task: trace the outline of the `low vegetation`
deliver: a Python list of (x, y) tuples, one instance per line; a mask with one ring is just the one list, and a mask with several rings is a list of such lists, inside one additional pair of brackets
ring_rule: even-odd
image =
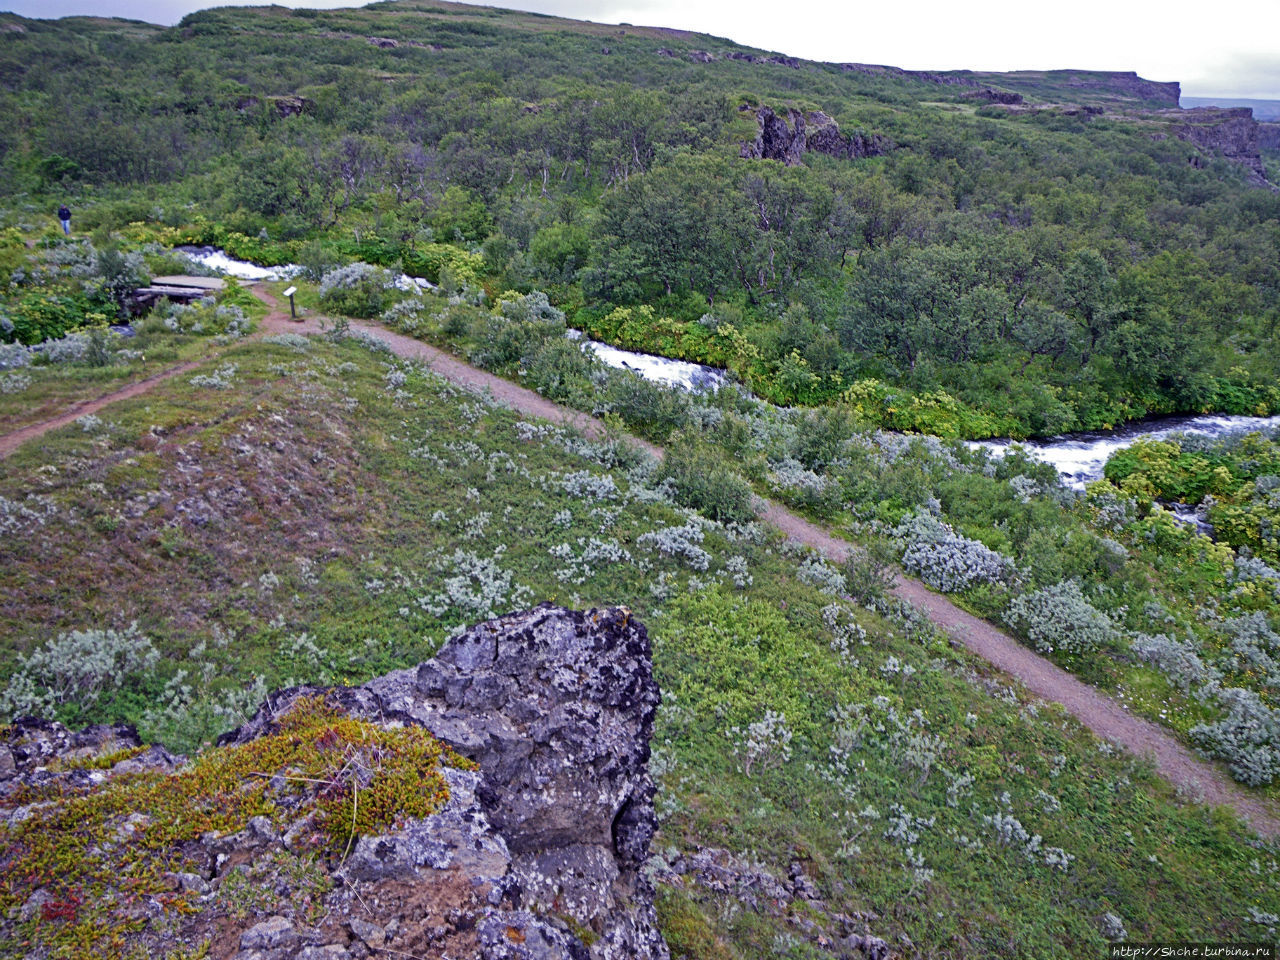
[[(140, 774), (98, 800), (77, 796), (1, 827), (0, 909), (24, 908), (37, 885), (52, 893), (0, 956), (110, 954), (116, 902), (101, 892), (122, 876), (141, 893), (171, 866), (141, 859), (129, 874), (91, 851), (131, 802), (154, 806), (157, 841), (280, 814), (284, 800), (243, 775), (244, 754), (207, 748), (279, 685), (351, 683), (428, 658), (459, 627), (536, 602), (628, 606), (650, 627), (664, 699), (654, 738), (661, 918), (677, 956), (813, 958), (850, 917), (865, 931), (933, 956), (1097, 955), (1108, 940), (1280, 942), (1280, 851), (1222, 811), (1207, 810), (963, 653), (884, 591), (893, 562), (1193, 745), (1273, 806), (1280, 793), (1280, 460), (1273, 435), (1138, 444), (1111, 460), (1105, 479), (1079, 495), (1017, 448), (1001, 459), (945, 438), (1045, 434), (1171, 411), (1278, 411), (1276, 194), (1248, 187), (1245, 172), (1110, 104), (1105, 114), (974, 109), (966, 88), (820, 65), (755, 62), (726, 42), (407, 0), (360, 11), (214, 9), (190, 15), (174, 30), (85, 18), (47, 23), (5, 14), (0, 150), (0, 432), (8, 433), (192, 360), (192, 368), (15, 450), (0, 479), (0, 709), (81, 723), (126, 721), (174, 749), (205, 752), (174, 782)], [(265, 308), (237, 284), (191, 307), (165, 305), (119, 330), (129, 291), (150, 276), (201, 271), (174, 247), (208, 243), (260, 264), (298, 263), (299, 306), (335, 318), (326, 337), (246, 337)], [(593, 441), (462, 392), (352, 330), (346, 317), (372, 319), (603, 419), (611, 432)], [(811, 153), (797, 166), (739, 157), (761, 104), (829, 112), (845, 131), (891, 142), (883, 154), (852, 161)], [(624, 346), (724, 367), (732, 382), (714, 394), (689, 394), (605, 367), (566, 336), (571, 327)], [(331, 776), (330, 761), (365, 735), (316, 700), (290, 720), (299, 741), (265, 743), (252, 763)], [(865, 548), (844, 567), (787, 544), (755, 519), (758, 495), (778, 499)], [(348, 819), (341, 784), (316, 811), (316, 858), (377, 823)], [(444, 796), (389, 769), (381, 820), (431, 810)], [(815, 883), (814, 897), (769, 905), (734, 887), (797, 870)], [(385, 747), (413, 765), (461, 762), (405, 731)], [(670, 874), (697, 854), (732, 865), (719, 889)], [(1062, 78), (1017, 79), (1031, 102), (1063, 96)], [(1198, 504), (1215, 537), (1175, 519), (1169, 502)], [(668, 447), (660, 465), (625, 440), (624, 430)], [(70, 201), (76, 235), (63, 238), (50, 212)], [(405, 290), (404, 273), (439, 286)], [(180, 891), (154, 893), (177, 911)]]
[[(410, 0), (389, 6), (333, 11), (218, 8), (192, 13), (171, 29), (85, 17), (49, 22), (5, 15), (6, 56), (0, 106), (14, 120), (0, 136), (7, 231), (0, 238), (1, 314), (55, 336), (87, 312), (113, 313), (113, 294), (144, 265), (123, 258), (110, 234), (163, 244), (210, 243), (260, 263), (301, 262), (314, 279), (357, 260), (455, 287), (542, 291), (579, 326), (616, 343), (730, 368), (759, 395), (780, 404), (854, 403), (879, 426), (956, 437), (1049, 434), (1175, 411), (1277, 411), (1277, 195), (1256, 187), (1245, 168), (1178, 139), (1179, 122), (1114, 78), (1042, 74), (958, 76), (956, 84), (771, 57), (710, 36), (673, 35)], [(52, 211), (69, 200), (75, 229), (92, 234), (99, 284), (42, 295), (12, 271), (24, 234), (58, 235)], [(823, 112), (874, 154), (850, 160), (810, 150), (793, 165), (739, 155), (756, 142), (759, 108)], [(979, 83), (1039, 108), (1013, 111), (985, 102)], [(377, 311), (365, 292), (350, 313)]]
[[(116, 662), (96, 699), (66, 695), (47, 710), (68, 720), (129, 719), (150, 736), (189, 749), (241, 719), (268, 688), (296, 681), (354, 681), (425, 658), (457, 626), (544, 599), (580, 606), (626, 603), (650, 626), (664, 696), (653, 747), (661, 827), (654, 850), (665, 863), (710, 844), (779, 877), (798, 859), (821, 893), (817, 929), (836, 925), (835, 914), (866, 914), (871, 932), (968, 957), (1026, 949), (1092, 956), (1121, 923), (1132, 937), (1267, 940), (1280, 890), (1278, 852), (1227, 816), (1187, 805), (1144, 766), (1117, 756), (1058, 710), (1029, 701), (944, 640), (916, 615), (876, 596), (874, 574), (856, 565), (843, 570), (783, 543), (756, 522), (717, 521), (677, 503), (676, 485), (622, 442), (588, 440), (468, 396), (360, 339), (338, 337), (332, 342), (291, 337), (234, 346), (192, 378), (234, 365), (222, 390), (177, 379), (104, 414), (102, 431), (67, 428), (7, 459), (0, 495), (25, 510), (4, 540), (5, 622), (10, 671), (42, 696), (74, 665), (55, 656), (73, 630), (128, 632), (134, 650), (161, 653), (145, 670)], [(706, 955), (795, 956), (816, 949), (813, 930), (794, 911), (743, 910), (737, 894), (694, 886), (664, 895), (664, 919)], [(699, 435), (753, 429), (765, 450), (818, 463), (817, 444), (801, 413), (767, 413), (730, 391), (702, 409)], [(884, 440), (876, 461), (922, 479), (943, 451)], [(994, 468), (1016, 478), (1042, 469), (1016, 459)], [(853, 436), (839, 443), (843, 463), (866, 442)], [(1185, 890), (1194, 885), (1202, 909), (1185, 910)]]
[[(124, 935), (146, 925), (150, 913), (136, 909), (138, 902), (154, 902), (171, 924), (183, 914), (210, 854), (202, 843), (242, 831), (257, 817), (259, 830), (292, 833), (290, 874), (313, 876), (290, 908), (305, 917), (329, 876), (318, 866), (325, 857), (338, 858), (353, 839), (438, 810), (448, 800), (448, 787), (439, 765), (475, 768), (417, 726), (389, 730), (352, 718), (316, 697), (300, 699), (263, 737), (246, 744), (207, 750), (183, 770), (123, 772), (95, 790), (67, 788), (59, 780), (7, 796), (4, 807), (26, 809), (9, 827), (0, 860), (6, 879), (0, 886), (0, 910), (21, 921), (12, 928), (13, 938), (0, 953), (16, 956), (47, 952), (60, 956), (124, 958)], [(237, 884), (226, 882), (223, 909), (236, 913)], [(103, 759), (119, 762), (130, 758), (113, 755)]]

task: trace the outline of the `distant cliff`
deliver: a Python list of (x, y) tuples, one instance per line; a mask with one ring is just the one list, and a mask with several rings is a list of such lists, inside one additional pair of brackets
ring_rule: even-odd
[(885, 76), (950, 86), (999, 88), (1032, 99), (1085, 105), (1130, 103), (1151, 106), (1176, 107), (1179, 103), (1181, 85), (1177, 82), (1148, 81), (1131, 71), (1121, 72), (1062, 70), (998, 72), (960, 70), (956, 71), (912, 71), (890, 66), (858, 63), (842, 63), (837, 65), (842, 71)]
[(1260, 152), (1260, 124), (1254, 119), (1251, 108), (1229, 108), (1199, 107), (1188, 110), (1165, 111), (1157, 115), (1170, 121), (1178, 138), (1194, 145), (1205, 153), (1220, 156), (1244, 167), (1249, 173), (1249, 179), (1254, 185), (1275, 188), (1267, 179)]

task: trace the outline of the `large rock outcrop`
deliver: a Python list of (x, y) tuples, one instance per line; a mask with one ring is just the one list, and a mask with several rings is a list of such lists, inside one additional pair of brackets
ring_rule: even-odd
[(1258, 142), (1259, 148), (1275, 151), (1280, 151), (1280, 122), (1258, 122)]
[[(377, 762), (377, 749), (338, 741), (339, 728), (395, 732), (421, 727), (466, 758), (437, 768), (448, 788), (443, 807), (316, 854), (317, 807), (337, 784), (282, 772), (254, 772), (233, 794), (263, 784), (275, 812), (250, 818), (232, 832), (204, 832), (169, 852), (162, 892), (140, 901), (113, 890), (129, 923), (129, 947), (155, 956), (203, 945), (214, 960), (362, 960), (368, 956), (475, 957), (491, 960), (666, 960), (669, 954), (656, 925), (652, 885), (642, 870), (656, 824), (647, 761), (659, 690), (653, 678), (647, 633), (624, 609), (580, 612), (545, 605), (475, 626), (446, 644), (435, 659), (352, 688), (294, 688), (272, 694), (248, 723), (219, 739), (220, 756), (239, 757), (238, 751), (296, 748), (299, 710), (323, 711), (317, 745), (348, 759), (343, 768), (372, 796), (363, 768)], [(41, 837), (30, 827), (57, 805), (62, 788), (50, 790), (50, 777), (72, 778), (64, 786), (80, 795), (108, 787), (122, 774), (150, 769), (153, 780), (181, 761), (156, 748), (146, 752), (127, 728), (97, 728), (77, 736), (52, 723), (11, 726), (0, 757), (0, 828), (18, 832), (0, 867)], [(83, 904), (47, 879), (40, 888), (23, 891), (7, 919), (0, 914), (0, 939), (28, 933), (24, 925), (83, 919)], [(87, 850), (127, 866), (130, 841), (174, 828), (155, 810), (124, 810), (98, 826), (106, 841)]]
[(755, 112), (758, 128), (756, 139), (742, 143), (740, 154), (743, 158), (778, 160), (790, 166), (799, 164), (805, 152), (812, 151), (844, 159), (856, 159), (881, 155), (892, 149), (892, 142), (879, 135), (866, 135), (859, 131), (851, 135), (842, 134), (835, 120), (821, 111), (803, 112), (789, 108), (786, 118), (779, 116), (769, 106), (760, 106)]
[(1268, 182), (1260, 153), (1259, 138), (1259, 123), (1254, 119), (1251, 107), (1233, 108), (1199, 107), (1188, 110), (1168, 111), (1159, 114), (1173, 122), (1175, 135), (1206, 153), (1219, 155), (1246, 168), (1253, 185), (1275, 188)]

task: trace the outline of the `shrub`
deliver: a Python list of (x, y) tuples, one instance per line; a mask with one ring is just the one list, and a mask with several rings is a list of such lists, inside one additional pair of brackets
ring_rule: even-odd
[(711, 557), (709, 553), (700, 546), (704, 538), (704, 532), (696, 522), (691, 521), (683, 526), (663, 528), (643, 534), (635, 542), (640, 546), (650, 546), (662, 554), (680, 558), (694, 570), (704, 571), (709, 568)]
[(320, 282), (329, 273), (342, 266), (345, 261), (342, 255), (322, 241), (315, 240), (302, 245), (298, 252), (296, 261), (302, 269), (300, 274), (303, 278), (312, 282)]
[(79, 333), (72, 333), (58, 339), (46, 341), (40, 345), (40, 351), (39, 355), (44, 362), (50, 364), (58, 364), (77, 363), (84, 360), (89, 350), (89, 340), (86, 335)]
[(677, 503), (699, 510), (707, 517), (722, 522), (744, 522), (754, 518), (751, 489), (747, 481), (721, 460), (715, 453), (691, 444), (679, 443), (668, 451), (659, 474), (659, 479), (671, 479), (675, 486)]
[(893, 537), (903, 546), (902, 566), (936, 589), (946, 592), (963, 590), (980, 583), (995, 583), (1005, 580), (1012, 566), (1007, 558), (979, 542), (957, 535), (949, 525), (926, 513), (918, 512), (907, 516), (893, 531)]
[(31, 353), (25, 346), (18, 344), (0, 343), (0, 370), (15, 369), (29, 365), (31, 361)]
[(149, 278), (143, 254), (137, 251), (125, 252), (113, 247), (107, 247), (97, 251), (95, 262), (96, 281), (100, 294), (113, 302), (122, 317), (126, 302), (135, 289), (146, 284)]
[(596, 362), (582, 350), (578, 344), (566, 339), (553, 339), (546, 342), (535, 352), (526, 365), (526, 379), (537, 392), (550, 399), (559, 402), (567, 401), (575, 397), (586, 397), (592, 392), (592, 374), (596, 367)]
[(610, 409), (622, 417), (625, 422), (641, 433), (662, 442), (674, 431), (689, 423), (689, 400), (682, 391), (651, 382), (629, 372), (619, 372), (610, 374), (607, 401)]
[(1163, 634), (1152, 636), (1138, 633), (1130, 640), (1130, 652), (1140, 660), (1153, 665), (1163, 673), (1174, 685), (1187, 692), (1193, 684), (1201, 684), (1211, 677), (1211, 672), (1198, 655), (1191, 643), (1174, 639)]
[(132, 677), (155, 668), (160, 654), (134, 624), (124, 630), (89, 630), (64, 633), (19, 659), (19, 667), (0, 696), (0, 712), (15, 716), (27, 714), (51, 717), (56, 714), (75, 719), (105, 695), (119, 691)]
[(832, 595), (839, 596), (846, 593), (846, 582), (844, 576), (836, 569), (819, 557), (812, 556), (806, 558), (797, 569), (797, 579), (814, 587), (822, 592)]
[(773, 466), (769, 478), (770, 488), (789, 502), (824, 518), (831, 518), (842, 506), (840, 482), (813, 472), (798, 461), (789, 458)]
[(1246, 784), (1254, 786), (1270, 783), (1280, 771), (1280, 713), (1268, 707), (1253, 690), (1229, 687), (1216, 689), (1216, 699), (1226, 712), (1226, 717), (1213, 723), (1196, 725), (1189, 732), (1191, 739), (1208, 755), (1225, 761), (1233, 777)]
[(1014, 598), (1004, 618), (1010, 626), (1023, 632), (1041, 652), (1051, 652), (1056, 649), (1071, 653), (1086, 652), (1113, 640), (1116, 632), (1109, 618), (1090, 604), (1084, 597), (1077, 581), (1069, 580)]
[(470, 359), (478, 365), (488, 369), (495, 369), (532, 359), (549, 340), (563, 338), (566, 328), (564, 314), (550, 304), (544, 292), (535, 292), (521, 297), (501, 301), (496, 311), (482, 314), (472, 325), (470, 333), (476, 343), (469, 352)]
[(323, 276), (319, 290), (321, 303), (328, 309), (348, 316), (371, 318), (380, 315), (388, 306), (394, 295), (394, 279), (387, 270), (365, 263), (357, 262), (330, 271)]

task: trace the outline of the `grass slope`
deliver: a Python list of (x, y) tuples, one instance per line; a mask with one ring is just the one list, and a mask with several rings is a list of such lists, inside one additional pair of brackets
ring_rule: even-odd
[(161, 654), (154, 672), (93, 671), (48, 657), (49, 680), (68, 680), (52, 710), (70, 721), (126, 717), (169, 742), (189, 746), (234, 722), (264, 688), (287, 682), (356, 680), (424, 658), (454, 626), (547, 598), (580, 606), (625, 603), (650, 625), (664, 700), (654, 744), (662, 827), (654, 848), (665, 861), (708, 845), (783, 877), (794, 861), (817, 883), (822, 905), (743, 908), (739, 894), (690, 883), (663, 887), (663, 921), (685, 956), (799, 957), (828, 955), (822, 939), (843, 928), (839, 915), (862, 917), (868, 931), (933, 956), (1098, 955), (1105, 913), (1117, 915), (1135, 939), (1272, 939), (1280, 897), (1279, 854), (1226, 816), (1184, 804), (1144, 767), (1114, 755), (1058, 711), (1030, 703), (914, 618), (882, 601), (851, 601), (843, 573), (779, 543), (756, 524), (721, 526), (675, 506), (646, 464), (617, 444), (588, 442), (455, 391), (423, 370), (351, 341), (299, 341), (235, 345), (200, 373), (110, 409), (96, 429), (68, 428), (17, 452), (0, 478), (6, 537), (0, 545), (6, 672), (34, 650), (56, 650), (64, 632), (136, 628)]

